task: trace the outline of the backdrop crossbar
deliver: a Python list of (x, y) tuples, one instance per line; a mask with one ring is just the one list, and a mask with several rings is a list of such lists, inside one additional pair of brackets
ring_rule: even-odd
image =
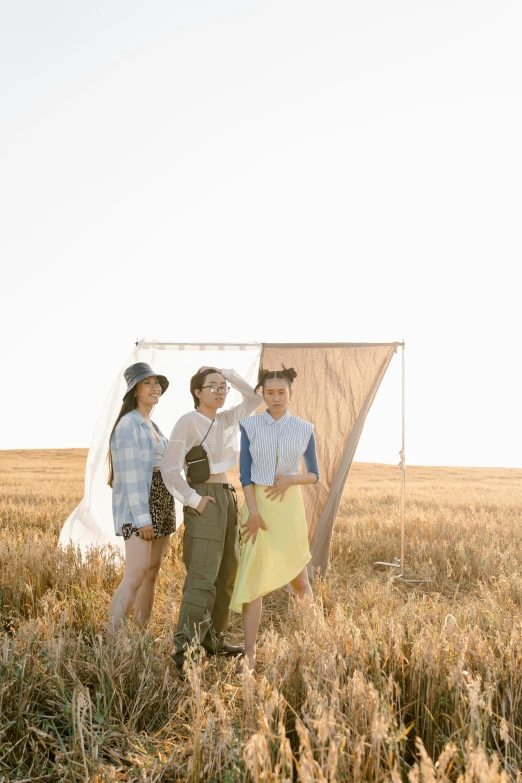
[(277, 348), (297, 347), (302, 348), (341, 348), (394, 347), (399, 347), (404, 346), (404, 342), (320, 342), (316, 343), (292, 342), (284, 343), (262, 342), (170, 342), (151, 340), (142, 340), (136, 342), (136, 346), (145, 348), (150, 347), (158, 349), (176, 349), (223, 350), (237, 349), (244, 350), (266, 347)]

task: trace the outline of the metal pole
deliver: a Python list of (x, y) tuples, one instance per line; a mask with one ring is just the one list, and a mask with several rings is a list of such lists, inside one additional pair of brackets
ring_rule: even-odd
[(403, 340), (402, 347), (402, 445), (400, 453), (401, 485), (401, 543), (400, 568), (403, 574), (405, 570), (405, 489), (406, 467), (405, 444), (405, 344)]
[(402, 440), (400, 453), (401, 487), (400, 520), (401, 528), (401, 535), (400, 558), (395, 557), (393, 563), (382, 562), (380, 561), (373, 564), (379, 569), (388, 567), (395, 568), (400, 572), (388, 578), (388, 588), (395, 580), (412, 586), (416, 586), (433, 581), (433, 579), (417, 576), (411, 572), (407, 578), (405, 566), (405, 503), (406, 481), (405, 430), (405, 343), (403, 339), (402, 345)]

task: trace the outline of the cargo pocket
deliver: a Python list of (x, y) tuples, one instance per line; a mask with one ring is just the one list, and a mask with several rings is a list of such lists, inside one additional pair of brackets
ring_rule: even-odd
[(203, 589), (207, 588), (212, 589), (219, 570), (221, 546), (219, 540), (211, 537), (204, 537), (199, 535), (187, 540), (192, 542), (190, 563), (188, 571), (187, 578), (191, 586), (196, 586)]
[(199, 571), (204, 570), (207, 559), (209, 540), (200, 537), (192, 539), (192, 542), (191, 571)]
[(198, 520), (194, 520), (185, 530), (186, 536), (190, 538), (210, 540), (213, 541), (221, 541), (223, 537), (223, 532), (220, 526), (202, 523)]

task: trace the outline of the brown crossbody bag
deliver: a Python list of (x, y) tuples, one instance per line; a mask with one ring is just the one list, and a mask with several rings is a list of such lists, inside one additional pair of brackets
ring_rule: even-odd
[(203, 448), (203, 444), (210, 431), (214, 422), (212, 422), (205, 436), (199, 445), (192, 447), (187, 453), (185, 458), (187, 465), (187, 479), (190, 483), (195, 484), (202, 483), (208, 480), (210, 476), (210, 466), (207, 453)]

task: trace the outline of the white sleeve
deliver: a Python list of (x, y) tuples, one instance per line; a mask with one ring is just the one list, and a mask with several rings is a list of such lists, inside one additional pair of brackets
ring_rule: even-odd
[(243, 398), (242, 402), (232, 408), (222, 411), (217, 414), (227, 427), (239, 422), (239, 420), (249, 415), (255, 411), (263, 401), (262, 396), (258, 393), (233, 369), (222, 369), (221, 373), (231, 386), (242, 394)]
[(161, 472), (164, 483), (170, 493), (185, 506), (189, 506), (196, 509), (202, 498), (188, 483), (182, 475), (185, 465), (185, 457), (192, 445), (188, 446), (188, 438), (190, 423), (186, 418), (182, 417), (175, 425), (172, 431), (167, 448), (161, 463)]

